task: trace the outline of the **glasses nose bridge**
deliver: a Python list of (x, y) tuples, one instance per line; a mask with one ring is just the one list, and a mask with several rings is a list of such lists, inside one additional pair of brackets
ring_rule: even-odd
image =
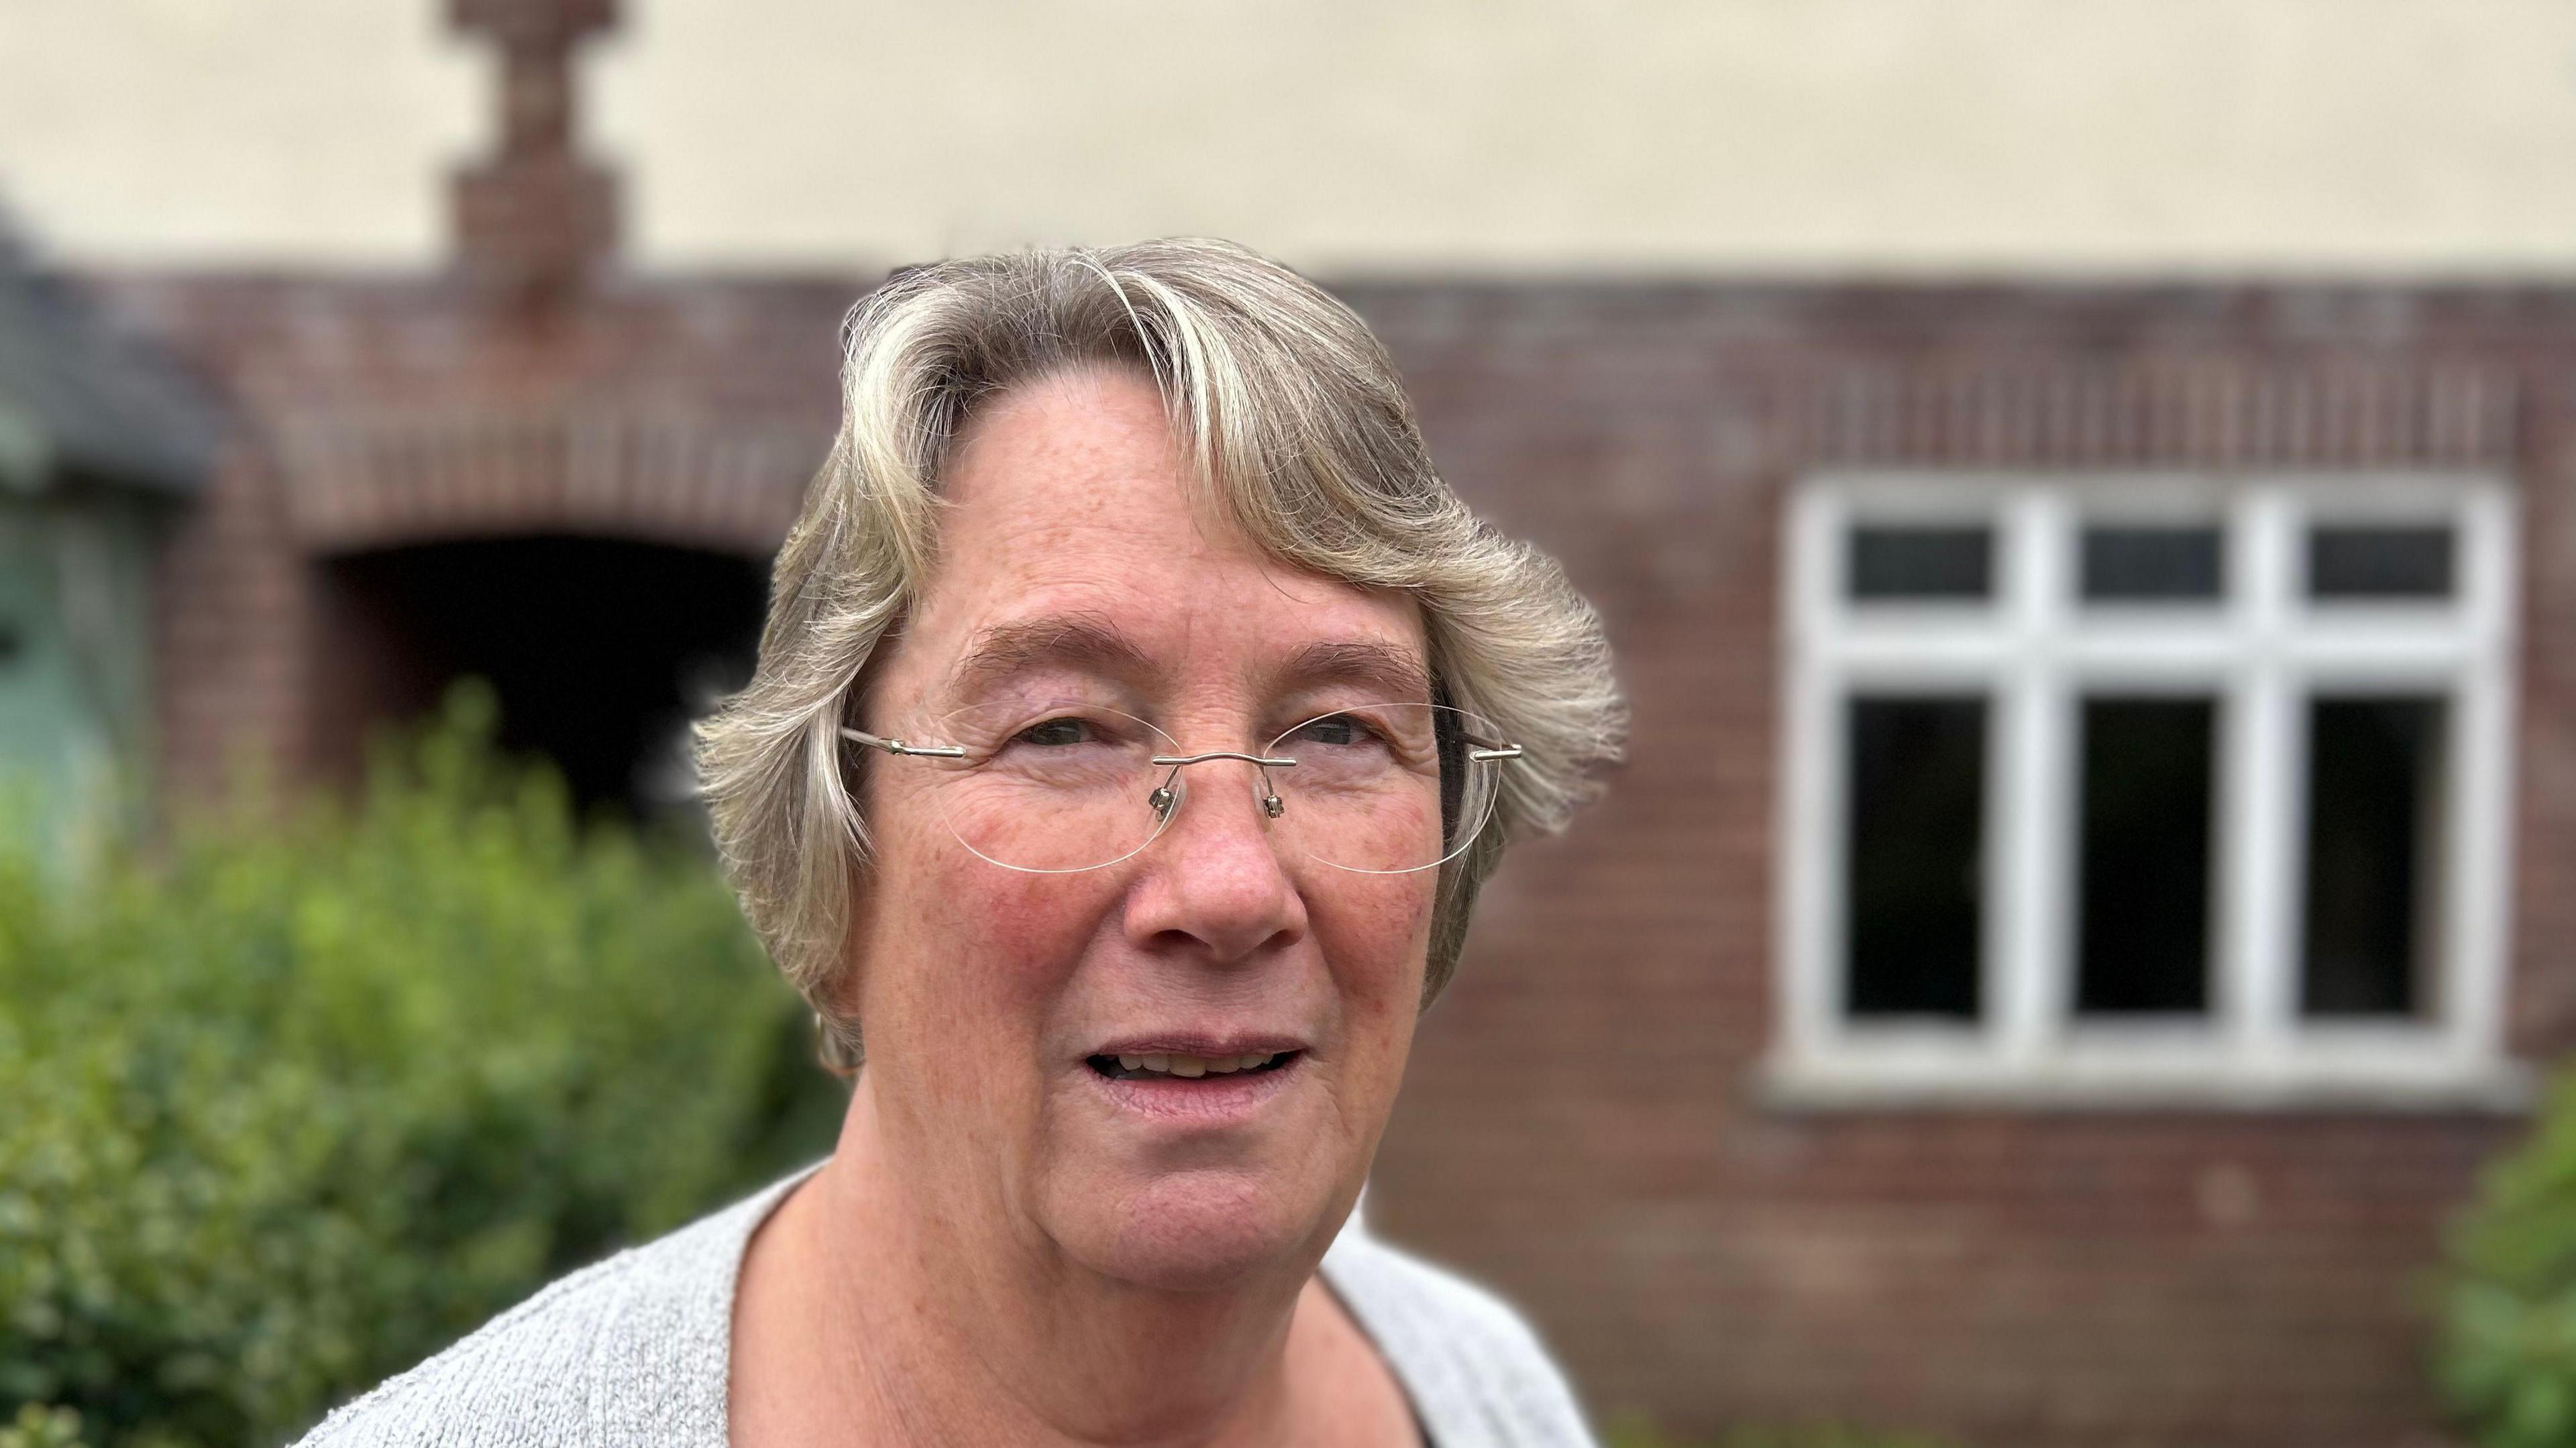
[(1194, 765), (1218, 761), (1240, 761), (1252, 767), (1265, 817), (1276, 820), (1283, 815), (1285, 807), (1270, 776), (1272, 771), (1295, 768), (1297, 760), (1277, 755), (1229, 750), (1221, 750), (1187, 754), (1155, 755), (1150, 762), (1162, 772), (1148, 801), (1161, 817), (1160, 823), (1168, 827), (1186, 790), (1182, 772)]

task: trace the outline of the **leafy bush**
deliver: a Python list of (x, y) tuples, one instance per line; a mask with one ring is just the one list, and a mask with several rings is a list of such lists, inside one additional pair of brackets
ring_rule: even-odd
[(86, 1448), (79, 1431), (80, 1421), (77, 1411), (61, 1408), (49, 1408), (34, 1404), (23, 1405), (14, 1422), (0, 1426), (0, 1448)]
[(2559, 1448), (2576, 1443), (2576, 1070), (2558, 1077), (2528, 1142), (2487, 1169), (2476, 1201), (2451, 1233), (2440, 1312), (2437, 1377), (2445, 1396), (2483, 1448)]
[(568, 1268), (672, 1227), (829, 1146), (837, 1088), (811, 1065), (794, 998), (776, 979), (701, 850), (610, 824), (580, 829), (551, 773), (495, 759), (489, 694), (460, 689), (434, 729), (377, 757), (355, 804), (310, 803), (181, 830), (155, 857), (112, 860), (72, 894), (25, 860), (0, 864), (0, 1233), (0, 1442), (236, 1446), (279, 1442), (355, 1391), (416, 1361)]

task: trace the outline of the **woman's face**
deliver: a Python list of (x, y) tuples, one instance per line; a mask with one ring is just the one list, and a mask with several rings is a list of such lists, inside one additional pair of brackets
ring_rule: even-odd
[[(973, 854), (945, 823), (955, 772), (927, 759), (869, 756), (864, 803), (877, 852), (855, 926), (850, 996), (868, 1039), (867, 1090), (945, 1217), (990, 1225), (1107, 1275), (1163, 1288), (1212, 1288), (1319, 1253), (1357, 1193), (1400, 1084), (1423, 978), (1438, 871), (1373, 876), (1336, 869), (1275, 843), (1249, 763), (1219, 760), (1189, 767), (1184, 805), (1148, 847), (1104, 869), (1048, 874), (1012, 872)], [(1257, 750), (1287, 727), (1350, 703), (1427, 700), (1425, 630), (1413, 603), (1279, 565), (1195, 506), (1155, 388), (1144, 377), (1113, 369), (1065, 375), (1015, 390), (977, 413), (947, 472), (940, 560), (870, 694), (863, 719), (870, 731), (935, 743), (949, 711), (1077, 700), (1151, 721), (1187, 751)], [(1118, 1057), (1282, 1058), (1261, 1070), (1132, 1076)]]

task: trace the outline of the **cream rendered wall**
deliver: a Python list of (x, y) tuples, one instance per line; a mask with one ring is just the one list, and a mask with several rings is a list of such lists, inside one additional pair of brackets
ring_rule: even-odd
[(446, 222), (443, 186), (432, 183), (448, 159), (470, 153), (487, 127), (486, 69), (446, 39), (435, 0), (0, 0), (0, 195), (48, 251), (86, 260), (376, 265), (426, 264), (441, 250)]
[[(628, 0), (628, 26), (590, 62), (590, 130), (628, 174), (632, 247), (648, 266), (846, 266), (1012, 242), (1214, 231), (1333, 272), (1600, 270), (1927, 273), (2294, 271), (2562, 274), (2576, 268), (2576, 3), (2563, 0), (888, 0)], [(0, 181), (63, 253), (102, 259), (419, 265), (438, 255), (444, 216), (436, 177), (486, 132), (488, 65), (443, 35), (430, 0), (0, 0)]]

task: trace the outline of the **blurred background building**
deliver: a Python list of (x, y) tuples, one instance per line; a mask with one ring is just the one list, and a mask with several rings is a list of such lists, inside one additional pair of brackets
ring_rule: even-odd
[(152, 578), (158, 548), (210, 473), (220, 417), (209, 399), (147, 341), (121, 336), (76, 289), (34, 272), (12, 236), (0, 229), (0, 755), (13, 777), (1, 784), (11, 826), (37, 835), (47, 859), (74, 859), (93, 848), (97, 834), (135, 824), (152, 778), (151, 680), (156, 670)]
[(0, 745), (70, 814), (97, 808), (73, 758), (124, 759), (165, 798), (210, 791), (241, 760), (291, 778), (345, 776), (370, 723), (407, 717), (461, 673), (495, 681), (511, 741), (555, 757), (584, 801), (652, 810), (686, 799), (681, 723), (746, 671), (766, 566), (834, 424), (837, 321), (887, 266), (966, 249), (1186, 232), (1231, 235), (1310, 271), (1354, 301), (1398, 355), (1444, 471), (1480, 509), (1553, 548), (1607, 614), (1638, 716), (1632, 763), (1572, 836), (1524, 850), (1489, 894), (1461, 981), (1430, 1017), (1369, 1200), (1383, 1230), (1491, 1280), (1531, 1311), (1601, 1415), (1642, 1410), (1679, 1429), (1832, 1416), (1940, 1429), (1977, 1444), (2364, 1445), (2422, 1441), (2423, 1280), (2442, 1228), (2576, 1023), (2576, 10), (2540, 0), (1775, 0), (1174, 6), (1115, 0), (946, 7), (694, 0), (0, 1), (0, 177), (36, 250), (0, 275)]

